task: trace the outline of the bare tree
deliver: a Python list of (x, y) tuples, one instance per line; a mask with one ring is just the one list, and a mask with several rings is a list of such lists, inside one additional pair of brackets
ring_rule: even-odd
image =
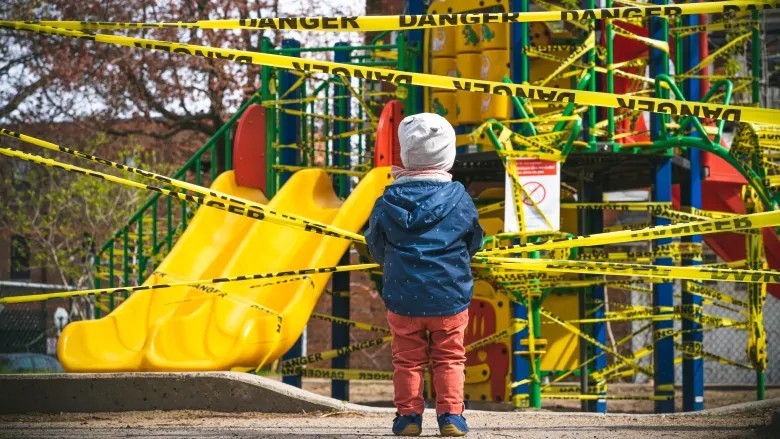
[[(16, 124), (69, 121), (83, 124), (91, 130), (116, 135), (143, 134), (165, 139), (187, 129), (211, 135), (236, 108), (259, 87), (259, 66), (234, 63), (196, 57), (188, 57), (108, 45), (7, 29), (1, 29), (0, 37), (0, 122)], [(19, 20), (61, 19), (115, 21), (169, 21), (247, 17), (257, 17), (267, 5), (266, 1), (243, 0), (158, 2), (153, 0), (111, 0), (99, 2), (76, 2), (68, 0), (50, 0), (42, 2), (12, 0), (0, 3), (0, 18)], [(172, 29), (127, 31), (128, 35), (202, 45), (258, 50), (263, 32), (243, 32)], [(133, 126), (114, 122), (141, 118), (149, 123)]]

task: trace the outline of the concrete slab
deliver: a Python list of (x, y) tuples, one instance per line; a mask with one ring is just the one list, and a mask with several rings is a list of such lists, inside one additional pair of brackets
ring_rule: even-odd
[[(95, 413), (108, 412), (201, 411), (231, 413), (275, 413), (348, 412), (357, 415), (391, 415), (395, 408), (379, 408), (344, 402), (286, 385), (278, 381), (245, 373), (229, 372), (193, 372), (189, 373), (133, 373), (0, 375), (0, 415), (36, 413)], [(629, 416), (633, 419), (656, 419), (674, 416), (677, 420), (691, 416), (727, 418), (743, 416), (761, 418), (765, 428), (780, 430), (780, 398), (770, 400), (750, 402), (696, 412), (671, 415), (636, 414), (628, 415), (607, 415), (605, 417)], [(605, 415), (593, 413), (553, 413), (546, 411), (523, 411), (522, 416), (526, 419), (556, 417), (561, 420), (599, 418), (603, 419)], [(502, 412), (469, 412), (478, 413), (500, 416)], [(433, 419), (435, 413), (427, 411)]]
[(195, 372), (191, 373), (133, 373), (0, 375), (0, 413), (120, 412), (131, 411), (174, 410), (202, 410), (218, 412), (232, 412), (299, 413), (303, 412), (345, 410), (367, 412), (384, 412), (393, 410), (361, 406), (340, 401), (298, 389), (270, 379), (249, 374), (232, 372)]

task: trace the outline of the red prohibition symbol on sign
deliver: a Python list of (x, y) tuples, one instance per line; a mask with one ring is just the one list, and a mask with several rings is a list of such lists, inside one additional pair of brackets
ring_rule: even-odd
[(538, 205), (543, 202), (546, 197), (546, 192), (545, 188), (542, 183), (531, 181), (522, 185), (525, 190), (525, 194), (523, 196), (523, 204), (529, 206), (533, 206), (535, 202)]

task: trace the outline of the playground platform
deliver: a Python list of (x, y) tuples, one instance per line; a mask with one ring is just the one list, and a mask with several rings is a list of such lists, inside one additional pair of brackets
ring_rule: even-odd
[(375, 411), (384, 412), (388, 410), (347, 403), (296, 388), (268, 378), (238, 372), (150, 373), (132, 373), (39, 374), (35, 375), (0, 375), (0, 394), (13, 396), (9, 398), (0, 398), (0, 414), (30, 413), (111, 412), (169, 410), (202, 410), (216, 412), (232, 412), (297, 413), (305, 412), (345, 410), (367, 412)]

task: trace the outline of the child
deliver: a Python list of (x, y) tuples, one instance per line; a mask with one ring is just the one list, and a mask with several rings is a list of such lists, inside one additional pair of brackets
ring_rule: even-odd
[(445, 118), (435, 114), (424, 113), (404, 118), (398, 130), (403, 168), (393, 167), (394, 181), (377, 201), (373, 209), (366, 234), (369, 252), (384, 268), (384, 284), (382, 297), (388, 309), (388, 321), (392, 334), (394, 401), (397, 411), (392, 430), (395, 435), (416, 436), (420, 434), (424, 407), (423, 390), (423, 370), (430, 360), (436, 396), (436, 410), (440, 433), (444, 436), (464, 436), (468, 431), (466, 420), (462, 417), (465, 361), (464, 336), (473, 289), (470, 258), (480, 249), (483, 235), (475, 205), (461, 183), (453, 182), (449, 173), (455, 158), (455, 131)]

